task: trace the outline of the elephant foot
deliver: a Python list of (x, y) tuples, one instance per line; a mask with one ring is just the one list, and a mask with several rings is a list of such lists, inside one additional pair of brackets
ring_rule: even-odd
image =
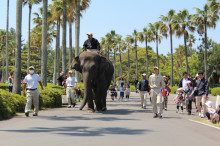
[(104, 107), (103, 106), (102, 111), (107, 111), (107, 109), (108, 108)]
[(89, 113), (94, 113), (96, 111), (94, 109), (88, 108), (87, 111)]

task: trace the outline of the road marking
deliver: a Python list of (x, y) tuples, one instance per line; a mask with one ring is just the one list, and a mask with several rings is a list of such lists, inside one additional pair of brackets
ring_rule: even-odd
[(220, 131), (220, 128), (218, 127), (217, 127), (207, 124), (201, 122), (195, 121), (191, 119), (187, 119), (190, 121), (204, 125), (214, 128), (219, 129)]

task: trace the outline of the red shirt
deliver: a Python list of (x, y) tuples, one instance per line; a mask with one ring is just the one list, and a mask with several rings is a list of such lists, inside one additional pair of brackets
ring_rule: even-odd
[(167, 94), (171, 92), (171, 90), (168, 86), (164, 88), (162, 88), (162, 92), (161, 92), (163, 97), (167, 97), (169, 95)]

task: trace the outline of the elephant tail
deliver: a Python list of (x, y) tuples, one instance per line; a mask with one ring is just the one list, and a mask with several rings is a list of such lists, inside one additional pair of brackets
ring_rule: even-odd
[(79, 109), (82, 110), (86, 104), (87, 103), (87, 99), (85, 98), (84, 98), (82, 103)]

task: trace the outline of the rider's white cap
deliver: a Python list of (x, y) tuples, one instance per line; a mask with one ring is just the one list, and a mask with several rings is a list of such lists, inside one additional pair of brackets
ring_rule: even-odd
[(94, 35), (92, 34), (94, 33), (91, 32), (87, 33), (87, 35)]

